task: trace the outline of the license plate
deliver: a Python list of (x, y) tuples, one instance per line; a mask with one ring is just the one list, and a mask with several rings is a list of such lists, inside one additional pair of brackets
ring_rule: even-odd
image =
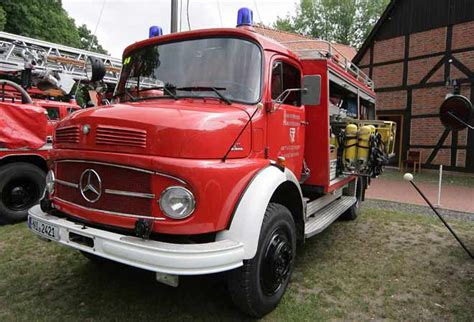
[(46, 223), (33, 217), (29, 217), (28, 222), (29, 229), (40, 235), (46, 238), (51, 239), (59, 240), (59, 229), (57, 226)]

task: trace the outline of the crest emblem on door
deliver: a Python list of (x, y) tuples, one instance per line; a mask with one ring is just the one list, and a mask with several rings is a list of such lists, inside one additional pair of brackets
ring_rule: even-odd
[(296, 137), (296, 128), (291, 128), (290, 127), (289, 132), (290, 143), (295, 143)]

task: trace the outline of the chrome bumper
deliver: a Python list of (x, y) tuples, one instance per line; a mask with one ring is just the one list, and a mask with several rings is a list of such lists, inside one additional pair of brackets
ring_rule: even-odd
[[(121, 263), (150, 271), (178, 275), (198, 275), (226, 271), (242, 266), (244, 257), (244, 244), (230, 240), (223, 240), (202, 244), (175, 244), (142, 239), (110, 232), (78, 224), (44, 213), (37, 204), (29, 210), (29, 216), (59, 228), (59, 240), (54, 240), (64, 245)], [(90, 247), (74, 241), (70, 233), (93, 239), (93, 246)]]

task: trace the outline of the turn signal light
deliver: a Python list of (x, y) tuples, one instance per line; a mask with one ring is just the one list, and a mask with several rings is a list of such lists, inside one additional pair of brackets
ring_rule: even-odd
[(285, 157), (280, 156), (280, 157), (277, 158), (277, 160), (276, 164), (279, 166), (284, 168), (285, 166), (286, 168), (286, 161)]

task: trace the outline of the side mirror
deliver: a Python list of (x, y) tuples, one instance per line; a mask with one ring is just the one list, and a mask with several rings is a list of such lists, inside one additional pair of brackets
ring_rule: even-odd
[(286, 100), (291, 93), (294, 92), (302, 92), (303, 94), (307, 91), (306, 90), (305, 88), (290, 88), (286, 89), (274, 100), (271, 109), (267, 109), (268, 111), (273, 112), (277, 110)]
[(321, 75), (310, 75), (303, 77), (303, 87), (305, 90), (302, 94), (302, 105), (319, 105), (321, 96)]
[(472, 103), (466, 97), (459, 95), (452, 95), (445, 100), (441, 105), (439, 115), (441, 123), (448, 129), (456, 131), (461, 130), (467, 127), (474, 129), (469, 123), (474, 116), (474, 111)]
[(102, 60), (98, 58), (92, 57), (88, 57), (86, 63), (86, 73), (87, 77), (90, 82), (95, 82), (100, 81), (104, 78), (106, 71), (105, 66)]

